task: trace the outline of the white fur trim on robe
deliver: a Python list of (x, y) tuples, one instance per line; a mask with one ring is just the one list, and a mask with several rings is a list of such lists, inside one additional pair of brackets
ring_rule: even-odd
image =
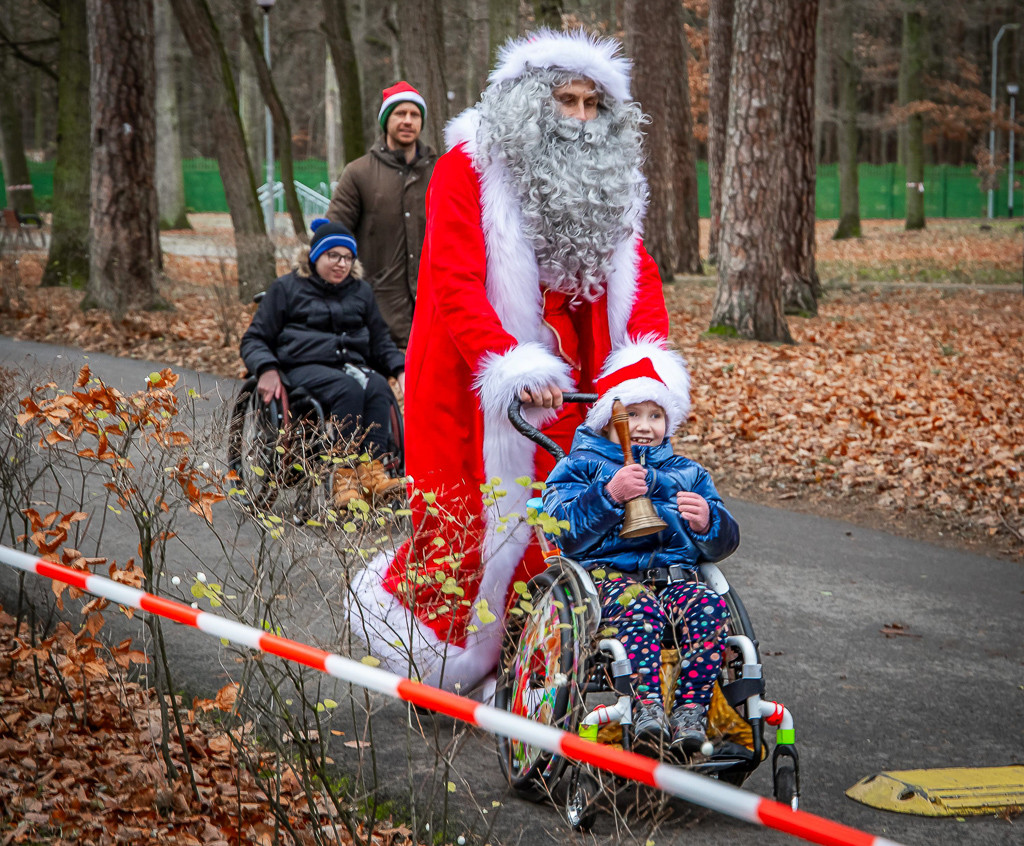
[(368, 645), (370, 655), (380, 660), (382, 667), (394, 673), (418, 679), (428, 684), (467, 694), (492, 670), (499, 658), (504, 628), (501, 613), (505, 596), (488, 597), (488, 609), (499, 618), (494, 622), (482, 624), (475, 612), (471, 623), (479, 628), (467, 638), (466, 647), (454, 646), (443, 641), (381, 586), (394, 553), (381, 553), (354, 577), (345, 610), (354, 634)]

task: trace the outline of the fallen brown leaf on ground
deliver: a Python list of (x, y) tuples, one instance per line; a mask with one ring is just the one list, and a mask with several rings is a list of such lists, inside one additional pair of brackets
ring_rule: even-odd
[[(677, 440), (677, 448), (709, 467), (723, 493), (998, 555), (1024, 557), (1024, 444), (1024, 300), (1020, 289), (1021, 235), (1008, 225), (982, 232), (976, 221), (932, 221), (924, 232), (903, 232), (901, 221), (864, 221), (865, 238), (832, 242), (835, 222), (818, 223), (818, 263), (825, 289), (818, 316), (788, 318), (796, 345), (778, 346), (706, 336), (714, 293), (714, 277), (687, 277), (666, 288), (673, 338), (689, 362), (693, 379), (693, 414)], [(238, 302), (234, 292), (234, 261), (208, 255), (230, 245), (230, 231), (212, 218), (197, 221), (197, 231), (172, 233), (192, 255), (166, 255), (164, 297), (176, 306), (172, 312), (131, 313), (117, 326), (101, 311), (80, 312), (81, 291), (37, 288), (44, 256), (24, 255), (16, 270), (6, 267), (0, 307), (0, 332), (20, 338), (79, 346), (85, 349), (152, 360), (231, 377), (243, 374), (236, 346), (256, 307)], [(882, 279), (884, 287), (864, 287), (865, 279)], [(993, 279), (1016, 284), (976, 285)]]

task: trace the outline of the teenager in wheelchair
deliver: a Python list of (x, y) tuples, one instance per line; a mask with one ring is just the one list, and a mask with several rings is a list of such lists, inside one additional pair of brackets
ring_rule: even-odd
[[(594, 402), (567, 455), (524, 421), (515, 402), (509, 414), (515, 426), (559, 457), (541, 499), (530, 500), (531, 520), (536, 523), (549, 568), (528, 584), (510, 614), (496, 690), (496, 703), (507, 710), (637, 752), (661, 758), (740, 785), (766, 755), (761, 722), (778, 725), (773, 766), (775, 798), (797, 807), (797, 762), (791, 714), (781, 705), (761, 699), (764, 689), (757, 643), (744, 607), (716, 564), (739, 546), (739, 531), (704, 467), (674, 452), (670, 438), (689, 412), (689, 381), (684, 362), (676, 353), (661, 351), (609, 373), (597, 382), (598, 395), (566, 395), (568, 401)], [(505, 774), (516, 791), (534, 800), (549, 794), (567, 764), (563, 759), (519, 742), (502, 739), (498, 748)], [(593, 822), (602, 776), (573, 764), (567, 791), (567, 815), (574, 828), (589, 828)]]
[[(240, 343), (240, 353), (250, 375), (236, 400), (229, 433), (229, 465), (238, 472), (250, 502), (261, 507), (270, 505), (280, 488), (307, 482), (311, 492), (319, 482), (318, 476), (333, 471), (331, 504), (341, 511), (360, 499), (381, 505), (404, 494), (401, 413), (387, 377), (395, 377), (404, 393), (404, 353), (397, 348), (380, 313), (369, 284), (360, 278), (356, 238), (344, 225), (317, 218), (308, 251), (302, 251), (292, 271), (274, 281), (259, 301), (259, 307)], [(338, 462), (338, 452), (362, 455), (363, 460)], [(324, 459), (319, 471), (310, 464), (318, 457)]]

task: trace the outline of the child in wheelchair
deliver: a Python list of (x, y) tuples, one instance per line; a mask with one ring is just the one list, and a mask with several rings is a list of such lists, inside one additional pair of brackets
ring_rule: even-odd
[[(614, 637), (621, 642), (633, 667), (634, 737), (639, 744), (669, 749), (688, 757), (707, 749), (707, 712), (723, 658), (727, 610), (725, 601), (695, 576), (699, 564), (720, 561), (739, 546), (739, 527), (724, 506), (705, 467), (674, 453), (670, 438), (689, 412), (689, 378), (682, 358), (652, 345), (642, 347), (645, 357), (614, 355), (596, 386), (599, 397), (575, 435), (571, 450), (551, 471), (543, 497), (545, 512), (568, 525), (555, 539), (561, 550), (591, 572), (600, 598), (602, 625), (615, 631)], [(642, 537), (621, 537), (625, 503), (639, 496), (647, 496), (666, 528)], [(619, 399), (626, 406), (634, 464), (623, 467), (623, 451), (611, 419), (614, 400)], [(680, 670), (671, 701), (663, 702), (661, 650), (676, 647), (680, 656)]]
[(365, 496), (381, 502), (404, 492), (404, 480), (389, 477), (381, 460), (387, 449), (392, 397), (387, 377), (395, 377), (404, 392), (405, 356), (395, 345), (368, 283), (359, 278), (356, 239), (345, 226), (322, 219), (314, 220), (311, 244), (294, 269), (271, 284), (240, 344), (241, 355), (249, 372), (258, 378), (257, 390), (264, 403), (282, 399), (285, 389), (302, 387), (321, 402), (326, 417), (333, 420), (342, 441), (358, 441), (371, 460), (353, 467), (339, 466), (333, 474), (333, 506), (344, 510), (355, 500)]

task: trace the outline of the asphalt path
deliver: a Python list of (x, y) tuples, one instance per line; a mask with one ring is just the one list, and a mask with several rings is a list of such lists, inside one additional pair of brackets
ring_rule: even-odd
[[(784, 702), (794, 712), (801, 765), (802, 809), (911, 846), (1024, 843), (1024, 820), (927, 818), (875, 810), (848, 799), (843, 791), (864, 777), (884, 770), (1024, 764), (1024, 568), (1019, 564), (942, 548), (842, 523), (736, 501), (727, 502), (743, 531), (741, 547), (722, 567), (749, 610), (762, 649), (768, 697)], [(331, 754), (344, 771), (359, 771), (378, 796), (407, 806), (413, 795), (420, 815), (431, 813), (435, 831), (447, 816), (447, 838), (499, 844), (566, 842), (686, 844), (793, 843), (795, 839), (688, 806), (673, 806), (671, 817), (653, 829), (642, 820), (617, 821), (610, 815), (599, 817), (593, 836), (572, 835), (556, 805), (527, 803), (510, 795), (499, 774), (493, 739), (474, 729), (466, 731), (447, 718), (418, 717), (401, 704), (371, 698), (373, 747), (353, 748), (352, 737), (367, 737), (363, 720), (339, 715), (336, 725), (346, 734), (332, 743)], [(161, 365), (0, 338), (0, 365), (39, 373), (53, 367), (74, 370), (85, 360), (105, 382), (133, 391)], [(187, 691), (210, 696), (236, 671), (228, 652), (191, 629), (167, 626), (176, 679)], [(200, 529), (188, 530), (172, 566), (187, 574), (202, 565), (214, 578), (230, 558), (248, 556), (260, 541), (257, 530), (242, 526), (225, 546)], [(183, 382), (210, 396), (205, 413), (213, 415), (221, 398), (232, 396), (238, 383), (183, 371)], [(310, 607), (295, 606), (304, 631), (324, 631), (335, 620), (330, 602), (310, 596)], [(109, 522), (103, 540), (118, 549), (134, 549), (131, 526)], [(0, 567), (0, 599), (9, 609), (19, 579), (12, 571)], [(770, 766), (762, 765), (744, 788), (770, 796)], [(345, 686), (328, 681), (321, 694), (342, 700)], [(451, 767), (440, 767), (436, 749), (446, 747)], [(140, 634), (137, 621), (125, 630)]]

